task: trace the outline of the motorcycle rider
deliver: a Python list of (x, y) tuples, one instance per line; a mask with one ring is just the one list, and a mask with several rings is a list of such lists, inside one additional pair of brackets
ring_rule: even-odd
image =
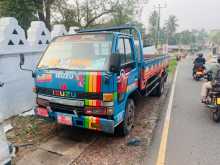
[(204, 66), (206, 62), (205, 58), (204, 58), (202, 53), (201, 53), (197, 55), (199, 56), (194, 60), (193, 64), (194, 62), (193, 72), (193, 76), (195, 73), (197, 68), (201, 66), (202, 66), (204, 70), (205, 68), (205, 66)]
[[(212, 85), (213, 81), (209, 81), (205, 82), (202, 86), (201, 92), (202, 100), (203, 103), (206, 103), (207, 101), (208, 90), (212, 89)], [(219, 72), (220, 66), (220, 56), (218, 56), (217, 61), (217, 63), (211, 64), (213, 65), (209, 68), (211, 69), (208, 69), (206, 73), (211, 73), (213, 78), (214, 78), (214, 80), (217, 75), (218, 70)]]

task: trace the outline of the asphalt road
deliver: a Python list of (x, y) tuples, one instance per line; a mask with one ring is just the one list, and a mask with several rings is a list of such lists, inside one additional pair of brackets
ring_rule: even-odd
[[(209, 112), (207, 107), (200, 102), (200, 91), (202, 82), (197, 82), (192, 79), (192, 58), (188, 56), (188, 58), (179, 63), (179, 70), (177, 78), (171, 115), (170, 124), (166, 148), (165, 155), (165, 164), (168, 165), (220, 165), (220, 124), (217, 124), (212, 121), (210, 112)], [(163, 119), (159, 123), (158, 127), (155, 134), (148, 156), (147, 164), (156, 164), (158, 157), (159, 148), (160, 148), (161, 137), (163, 126)], [(163, 114), (162, 118), (164, 118), (165, 114)]]

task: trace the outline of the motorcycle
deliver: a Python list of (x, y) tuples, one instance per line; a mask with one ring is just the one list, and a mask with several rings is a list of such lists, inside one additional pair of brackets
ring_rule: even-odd
[(205, 76), (205, 68), (202, 66), (198, 66), (200, 67), (196, 67), (194, 73), (193, 74), (193, 78), (197, 81), (198, 81)]
[[(212, 117), (213, 121), (218, 122), (220, 122), (220, 81), (216, 81), (216, 79), (212, 84), (212, 89), (208, 91), (208, 93), (207, 102), (204, 104), (208, 104), (207, 105), (211, 110)], [(212, 73), (207, 73), (205, 77), (208, 81), (212, 81), (210, 80), (212, 79), (210, 74)]]

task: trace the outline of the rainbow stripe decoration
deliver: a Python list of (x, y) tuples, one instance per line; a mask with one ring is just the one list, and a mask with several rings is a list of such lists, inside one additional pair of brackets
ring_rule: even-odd
[[(85, 92), (96, 93), (100, 93), (101, 91), (102, 77), (101, 72), (92, 72), (94, 73), (89, 73), (85, 75), (85, 79), (84, 88)], [(85, 101), (85, 105), (88, 106), (102, 106), (103, 104), (101, 100), (90, 100), (86, 99)]]
[(102, 92), (101, 91), (101, 83), (102, 77), (101, 72), (92, 72), (94, 73), (90, 73), (85, 75), (85, 79), (84, 88), (85, 92), (98, 93)]
[(85, 105), (88, 106), (103, 106), (103, 102), (100, 100), (90, 100), (86, 99), (85, 101)]
[(90, 129), (101, 130), (100, 125), (100, 118), (96, 117), (89, 116), (85, 116), (84, 118), (84, 122), (83, 125), (84, 123), (83, 127), (86, 128)]

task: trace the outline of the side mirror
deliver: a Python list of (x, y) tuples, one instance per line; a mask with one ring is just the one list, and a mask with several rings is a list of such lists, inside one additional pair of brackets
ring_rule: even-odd
[(24, 54), (20, 54), (20, 66), (24, 65), (25, 57), (24, 59)]
[(111, 55), (110, 58), (110, 71), (114, 73), (118, 73), (120, 71), (121, 59), (121, 55), (119, 53), (115, 53)]

